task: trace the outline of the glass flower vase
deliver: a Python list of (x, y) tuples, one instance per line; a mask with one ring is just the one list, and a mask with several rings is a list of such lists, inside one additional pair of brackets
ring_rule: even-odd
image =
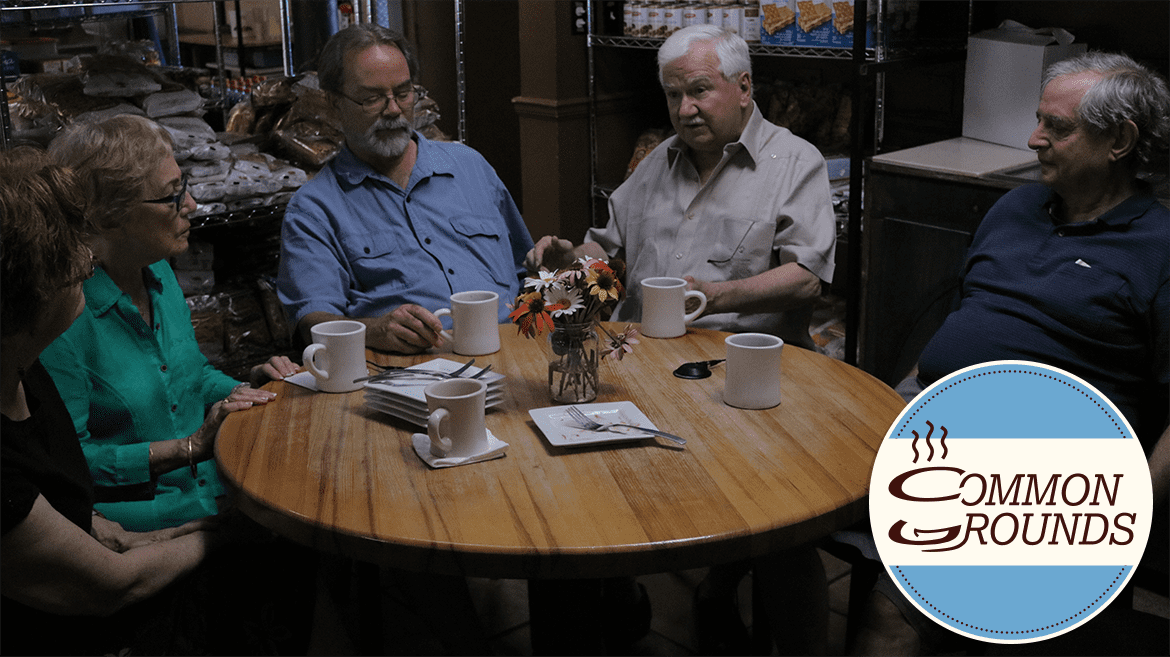
[(598, 389), (599, 342), (593, 322), (556, 324), (549, 336), (551, 354), (548, 369), (549, 392), (555, 402), (569, 404), (590, 402), (596, 398)]

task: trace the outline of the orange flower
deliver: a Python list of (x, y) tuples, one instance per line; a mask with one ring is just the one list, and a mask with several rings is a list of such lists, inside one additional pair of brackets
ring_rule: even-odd
[(558, 306), (554, 307), (545, 305), (543, 297), (539, 291), (517, 297), (517, 306), (509, 315), (509, 319), (518, 324), (519, 332), (530, 338), (535, 337), (544, 329), (553, 330), (553, 321), (549, 311), (562, 309)]

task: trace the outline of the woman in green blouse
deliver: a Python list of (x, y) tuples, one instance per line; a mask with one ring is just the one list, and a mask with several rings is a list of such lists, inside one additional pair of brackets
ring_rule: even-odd
[(283, 355), (252, 369), (249, 383), (241, 383), (214, 369), (199, 350), (185, 299), (167, 260), (188, 249), (189, 214), (197, 207), (186, 191), (186, 180), (175, 160), (170, 133), (150, 120), (134, 116), (119, 116), (69, 129), (53, 141), (49, 151), (60, 162), (74, 169), (89, 188), (92, 218), (100, 229), (92, 244), (98, 266), (94, 277), (85, 282), (86, 307), (78, 320), (45, 351), (42, 360), (70, 410), (95, 483), (96, 509), (129, 530), (144, 531), (180, 525), (190, 520), (217, 514), (217, 498), (224, 494), (212, 461), (214, 437), (226, 414), (272, 400), (276, 394), (259, 389), (264, 382), (296, 373), (297, 366)]

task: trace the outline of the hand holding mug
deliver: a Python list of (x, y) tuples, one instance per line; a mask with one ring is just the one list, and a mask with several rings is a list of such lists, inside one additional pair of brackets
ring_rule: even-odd
[(451, 307), (439, 309), (434, 312), (435, 317), (451, 316), (453, 326), (450, 331), (445, 330), (440, 333), (443, 339), (453, 342), (454, 353), (470, 356), (484, 355), (496, 352), (500, 349), (499, 331), (499, 294), (489, 291), (465, 291), (450, 295)]

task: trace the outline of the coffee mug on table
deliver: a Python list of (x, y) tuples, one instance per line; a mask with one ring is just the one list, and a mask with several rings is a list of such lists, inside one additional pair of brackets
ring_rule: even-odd
[(427, 429), (431, 444), (430, 453), (437, 457), (464, 458), (485, 452), (489, 444), (485, 423), (486, 384), (481, 380), (462, 378), (434, 381), (424, 389), (429, 412)]
[(303, 352), (303, 363), (314, 376), (318, 390), (337, 393), (357, 390), (363, 387), (363, 383), (353, 381), (367, 375), (365, 343), (366, 328), (363, 323), (351, 320), (337, 320), (319, 323), (311, 328), (313, 342)]
[(453, 325), (451, 331), (445, 330), (441, 333), (444, 340), (452, 341), (454, 353), (472, 356), (494, 353), (500, 349), (498, 308), (499, 298), (498, 293), (487, 291), (466, 291), (450, 295), (451, 307), (437, 310), (434, 314), (437, 318), (446, 315), (451, 317)]
[(760, 333), (743, 333), (729, 336), (725, 339), (726, 351), (726, 372), (724, 400), (730, 406), (746, 409), (764, 409), (773, 407), (781, 403), (781, 388), (780, 384), (782, 339), (773, 335)]
[[(705, 309), (708, 300), (700, 290), (686, 290), (687, 283), (684, 279), (669, 277), (652, 277), (641, 280), (643, 300), (641, 330), (642, 335), (654, 338), (670, 338), (682, 336), (686, 333), (686, 325), (698, 318)], [(685, 313), (686, 301), (689, 297), (699, 299), (699, 307), (692, 313)]]

